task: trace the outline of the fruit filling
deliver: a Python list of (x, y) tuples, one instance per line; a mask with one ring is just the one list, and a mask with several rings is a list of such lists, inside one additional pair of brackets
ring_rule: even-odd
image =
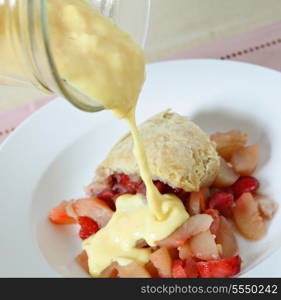
[[(186, 222), (165, 239), (158, 241), (156, 246), (151, 247), (150, 261), (144, 265), (134, 262), (127, 265), (120, 265), (115, 261), (102, 272), (101, 277), (162, 277), (185, 278), (199, 278), (232, 277), (239, 274), (243, 260), (239, 255), (238, 244), (235, 237), (235, 231), (248, 240), (260, 240), (266, 233), (266, 220), (271, 219), (277, 208), (276, 204), (269, 198), (259, 193), (260, 183), (253, 175), (259, 161), (259, 145), (246, 146), (247, 134), (237, 130), (233, 130), (225, 133), (216, 133), (211, 136), (221, 160), (220, 169), (212, 185), (203, 187), (199, 191), (189, 192), (173, 187), (159, 180), (155, 180), (154, 184), (161, 194), (172, 194), (178, 197), (183, 203), (186, 210), (190, 216)], [(98, 192), (92, 191), (90, 197), (75, 200), (65, 201), (50, 211), (49, 218), (53, 224), (76, 224), (80, 226), (79, 236), (83, 240), (93, 235), (108, 223), (115, 211), (115, 202), (118, 197), (124, 194), (146, 194), (145, 184), (138, 177), (120, 173), (109, 175), (106, 181), (106, 187)], [(84, 250), (76, 259), (83, 269), (88, 272), (87, 254)], [(148, 248), (147, 242), (139, 239), (136, 248)]]

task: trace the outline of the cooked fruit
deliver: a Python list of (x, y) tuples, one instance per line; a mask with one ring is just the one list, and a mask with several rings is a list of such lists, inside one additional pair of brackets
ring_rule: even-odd
[(173, 260), (178, 258), (179, 257), (179, 253), (178, 248), (167, 248), (172, 259)]
[(224, 215), (225, 216), (229, 216), (231, 212), (231, 207), (232, 207), (234, 202), (234, 198), (232, 194), (223, 192), (220, 192), (215, 194), (209, 199), (208, 206), (209, 208), (214, 209), (215, 209), (220, 212), (220, 214)]
[(266, 228), (263, 219), (260, 215), (257, 201), (254, 198), (251, 193), (243, 193), (236, 202), (233, 208), (233, 217), (236, 225), (241, 234), (245, 237), (250, 240), (258, 240), (262, 238), (266, 233)]
[(212, 135), (211, 136), (211, 140), (215, 142), (217, 151), (221, 157), (223, 157), (228, 162), (231, 158), (233, 153), (240, 148), (244, 146), (247, 142), (248, 138), (247, 134), (242, 132), (243, 131), (236, 130), (232, 130), (224, 133), (219, 133), (219, 132)]
[(206, 199), (208, 198), (209, 194), (209, 189), (206, 187), (202, 187), (199, 192), (194, 192), (190, 193), (190, 197), (188, 198), (187, 205), (187, 209), (189, 213), (189, 214), (193, 215), (200, 214), (200, 212), (205, 210), (206, 206)]
[(220, 222), (220, 217), (219, 212), (215, 209), (209, 209), (205, 211), (205, 213), (210, 215), (213, 219), (213, 221), (210, 227), (210, 232), (216, 236), (219, 226)]
[(201, 278), (227, 278), (232, 277), (240, 272), (241, 264), (241, 259), (238, 255), (231, 258), (226, 258), (218, 260), (213, 260), (205, 262), (197, 262), (197, 267)]
[(216, 237), (216, 242), (221, 245), (222, 250), (221, 257), (224, 258), (229, 258), (234, 256), (238, 254), (238, 246), (231, 224), (222, 216), (220, 216), (219, 228), (218, 229)]
[(185, 242), (183, 245), (178, 248), (179, 254), (179, 258), (183, 260), (184, 260), (193, 256), (193, 254), (191, 250), (190, 246), (188, 242)]
[(198, 259), (207, 260), (218, 259), (219, 257), (218, 250), (217, 246), (215, 242), (215, 236), (211, 234), (210, 230), (209, 230), (202, 232), (192, 237), (189, 242), (190, 248), (194, 256), (198, 258)]
[(79, 233), (80, 238), (83, 240), (87, 239), (89, 237), (95, 233), (99, 230), (99, 226), (98, 225), (95, 221), (90, 218), (83, 216), (79, 217), (78, 218), (78, 223), (79, 223), (81, 227)]
[(76, 260), (78, 263), (82, 268), (85, 272), (89, 274), (88, 260), (88, 256), (86, 252), (87, 251), (82, 251), (76, 258)]
[(90, 218), (94, 220), (98, 223), (99, 227), (104, 227), (108, 222), (111, 219), (113, 212), (109, 207), (104, 201), (97, 198), (86, 198), (82, 199), (79, 199), (74, 202), (72, 206), (75, 213), (79, 216), (85, 216)]
[(190, 258), (191, 259), (184, 260), (178, 259), (173, 261), (172, 268), (172, 277), (175, 278), (197, 278), (198, 276), (198, 272), (197, 267), (195, 261)]
[(58, 224), (72, 224), (76, 223), (76, 219), (68, 214), (68, 207), (72, 205), (72, 202), (68, 201), (64, 201), (61, 203), (56, 207), (52, 209), (49, 213), (49, 218), (53, 223)]
[(245, 176), (247, 177), (241, 177), (234, 183), (232, 187), (234, 194), (235, 197), (237, 198), (244, 193), (250, 192), (249, 193), (255, 194), (259, 187), (259, 183), (257, 179), (253, 177), (249, 176)]
[(234, 152), (231, 158), (231, 163), (233, 167), (234, 170), (238, 173), (243, 176), (248, 176), (252, 174), (255, 170), (257, 166), (259, 159), (260, 147), (257, 143), (256, 145), (249, 146), (247, 147), (243, 147)]
[(118, 194), (114, 193), (111, 189), (107, 188), (109, 189), (105, 189), (97, 195), (97, 198), (102, 200), (105, 201), (108, 206), (114, 211), (116, 210), (115, 204), (115, 200), (117, 199), (120, 194)]
[(208, 230), (213, 220), (211, 216), (207, 214), (201, 214), (193, 216), (192, 216), (180, 227), (169, 236), (166, 238), (162, 240), (157, 242), (157, 245), (161, 247), (169, 247), (176, 248), (184, 244), (185, 241), (191, 237), (198, 234), (199, 233)]
[(240, 176), (236, 173), (234, 171), (231, 166), (226, 163), (224, 159), (220, 158), (220, 168), (216, 178), (213, 184), (213, 186), (221, 188), (230, 186), (234, 183), (236, 182), (239, 177)]
[(167, 278), (171, 277), (172, 260), (169, 252), (167, 248), (163, 247), (154, 252), (150, 255), (150, 259), (151, 261), (158, 271), (160, 277)]
[(99, 277), (104, 278), (117, 278), (118, 276), (117, 264), (118, 263), (114, 262), (110, 264), (107, 268), (102, 271)]
[(158, 273), (158, 271), (151, 261), (149, 261), (146, 265), (145, 263), (145, 268), (151, 276), (153, 278), (158, 278), (160, 277)]
[[(116, 174), (115, 177), (116, 182), (114, 186), (112, 188), (114, 191), (118, 193), (126, 193), (135, 194), (137, 191), (138, 187), (141, 183), (141, 181), (140, 180), (136, 181), (131, 180), (131, 178), (127, 175), (123, 173), (119, 174)], [(118, 186), (120, 189), (120, 191), (118, 192)]]
[(257, 195), (255, 198), (258, 203), (259, 210), (263, 218), (268, 219), (272, 219), (278, 208), (278, 207), (277, 203), (268, 197), (266, 196), (261, 195)]
[(118, 275), (121, 278), (151, 278), (151, 276), (144, 266), (141, 265), (135, 262), (133, 262), (125, 266), (117, 265)]

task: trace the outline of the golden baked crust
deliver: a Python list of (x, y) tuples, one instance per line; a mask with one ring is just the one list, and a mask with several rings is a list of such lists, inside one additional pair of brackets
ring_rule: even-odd
[[(175, 188), (181, 188), (187, 191), (197, 191), (202, 186), (210, 185), (215, 178), (219, 168), (219, 158), (214, 146), (207, 135), (195, 124), (186, 118), (170, 111), (166, 111), (156, 115), (143, 123), (139, 127), (152, 175), (154, 180), (160, 180)], [(112, 174), (117, 173), (124, 173), (128, 175), (139, 175), (138, 167), (132, 151), (133, 147), (133, 141), (130, 133), (128, 133), (114, 146), (106, 158), (97, 169), (93, 185), (102, 187), (107, 177)]]

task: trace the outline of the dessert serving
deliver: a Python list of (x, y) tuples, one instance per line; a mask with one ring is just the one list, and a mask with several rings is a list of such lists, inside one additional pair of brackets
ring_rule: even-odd
[[(266, 233), (266, 220), (273, 217), (276, 207), (273, 201), (259, 193), (259, 182), (253, 175), (259, 160), (259, 145), (246, 146), (248, 135), (238, 130), (213, 134), (210, 139), (198, 126), (186, 118), (170, 111), (166, 111), (155, 116), (143, 123), (139, 128), (145, 148), (154, 184), (162, 195), (174, 195), (181, 202), (174, 202), (179, 212), (164, 222), (154, 222), (147, 216), (150, 212), (145, 207), (146, 188), (141, 178), (133, 152), (133, 140), (130, 133), (123, 137), (113, 148), (97, 169), (93, 181), (86, 189), (86, 197), (81, 199), (65, 201), (51, 211), (49, 217), (54, 224), (75, 224), (80, 227), (80, 238), (85, 241), (81, 244), (84, 250), (76, 259), (88, 273), (95, 277), (172, 277), (176, 278), (205, 277), (231, 277), (239, 274), (243, 259), (239, 255), (239, 247), (235, 236), (235, 232), (250, 240), (260, 240)], [(181, 221), (179, 226), (164, 238), (160, 238), (165, 231), (167, 221), (173, 222)], [(100, 274), (94, 273), (98, 264), (100, 264)], [(121, 255), (115, 243), (121, 245)], [(138, 199), (127, 195), (139, 195)], [(129, 243), (133, 243), (133, 252), (130, 248)], [(102, 228), (104, 233), (98, 234)], [(151, 235), (160, 236), (155, 238)]]

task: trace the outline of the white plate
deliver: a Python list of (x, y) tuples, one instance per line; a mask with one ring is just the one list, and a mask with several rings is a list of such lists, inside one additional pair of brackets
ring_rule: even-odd
[[(90, 114), (79, 111), (62, 99), (57, 99), (41, 109), (19, 127), (2, 145), (0, 152), (0, 276), (30, 277), (79, 276), (83, 274), (73, 260), (80, 250), (80, 243), (73, 226), (54, 226), (47, 221), (48, 210), (62, 200), (83, 196), (83, 187), (91, 181), (95, 168), (105, 156), (109, 149), (128, 128), (124, 122), (115, 120), (109, 112)], [(267, 193), (280, 204), (281, 186), (280, 182), (281, 144), (280, 118), (281, 114), (281, 74), (275, 71), (252, 65), (212, 60), (187, 60), (154, 64), (148, 66), (147, 80), (139, 102), (138, 120), (141, 121), (154, 114), (169, 107), (182, 114), (189, 116), (208, 132), (237, 128), (247, 131), (250, 137), (250, 143), (260, 143), (262, 148), (261, 162), (256, 174), (261, 182), (263, 192)], [(241, 255), (244, 261), (243, 271), (247, 272), (281, 246), (281, 216), (280, 209), (269, 227), (268, 235), (262, 241), (255, 243), (241, 241)], [(259, 266), (242, 276), (280, 276), (280, 271), (275, 269), (276, 263), (281, 264), (280, 250), (275, 256), (274, 263), (270, 264), (270, 260), (263, 264), (262, 270)]]

